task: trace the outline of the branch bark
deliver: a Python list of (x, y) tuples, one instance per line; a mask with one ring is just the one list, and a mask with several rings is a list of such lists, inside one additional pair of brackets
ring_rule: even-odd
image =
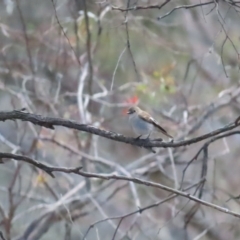
[(15, 110), (15, 111), (4, 112), (0, 112), (0, 121), (14, 120), (18, 120), (30, 122), (37, 125), (50, 129), (54, 130), (54, 126), (62, 126), (68, 128), (90, 133), (109, 139), (116, 141), (125, 143), (140, 147), (149, 148), (154, 148), (152, 147), (161, 148), (168, 148), (170, 147), (175, 148), (190, 145), (210, 138), (225, 132), (227, 132), (238, 127), (240, 125), (240, 121), (234, 121), (221, 128), (215, 130), (206, 134), (193, 138), (187, 140), (183, 140), (175, 142), (162, 142), (158, 140), (153, 140), (137, 139), (129, 137), (125, 137), (124, 135), (102, 129), (86, 124), (81, 124), (74, 121), (51, 117), (44, 117), (40, 115), (33, 114)]
[(0, 163), (5, 163), (1, 160), (4, 158), (11, 159), (13, 159), (17, 161), (21, 161), (26, 162), (44, 171), (52, 177), (54, 178), (55, 177), (53, 173), (53, 172), (57, 172), (74, 173), (78, 173), (79, 171), (82, 167), (71, 168), (57, 167), (52, 166), (42, 163), (41, 163), (36, 160), (30, 158), (26, 156), (19, 155), (10, 153), (4, 153), (0, 152)]

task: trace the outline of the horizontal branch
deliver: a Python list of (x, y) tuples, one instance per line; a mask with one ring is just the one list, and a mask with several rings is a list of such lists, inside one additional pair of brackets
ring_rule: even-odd
[(90, 178), (98, 178), (106, 180), (114, 179), (117, 180), (123, 180), (136, 183), (142, 185), (150, 186), (153, 187), (161, 189), (166, 191), (189, 199), (193, 201), (206, 206), (217, 210), (224, 213), (240, 218), (240, 214), (223, 207), (211, 203), (198, 198), (190, 194), (191, 193), (181, 191), (161, 184), (132, 177), (125, 176), (113, 174), (98, 174), (79, 171), (79, 175)]
[(44, 116), (28, 113), (21, 111), (10, 111), (8, 112), (0, 112), (0, 121), (13, 120), (20, 120), (30, 122), (36, 125), (51, 129), (54, 129), (54, 126), (62, 126), (68, 128), (90, 133), (109, 139), (116, 141), (125, 143), (140, 147), (149, 148), (154, 148), (152, 147), (161, 148), (167, 148), (171, 147), (173, 148), (190, 145), (204, 140), (215, 136), (222, 133), (232, 130), (240, 125), (240, 121), (235, 121), (223, 127), (208, 133), (195, 138), (174, 142), (162, 142), (154, 140), (137, 139), (123, 136), (124, 135), (102, 129), (86, 124), (80, 124), (74, 121), (51, 117), (42, 117)]
[(98, 178), (106, 180), (114, 179), (117, 180), (124, 180), (142, 185), (144, 185), (161, 189), (166, 191), (189, 199), (200, 204), (214, 209), (227, 214), (231, 215), (235, 217), (240, 218), (240, 214), (236, 212), (230, 210), (226, 208), (220, 206), (203, 200), (196, 197), (192, 195), (187, 192), (177, 190), (161, 184), (144, 180), (137, 178), (130, 177), (126, 176), (115, 175), (107, 174), (97, 174), (84, 172), (80, 171), (79, 175), (90, 178)]
[(71, 168), (63, 168), (51, 166), (43, 163), (41, 163), (28, 157), (14, 154), (6, 153), (0, 153), (0, 159), (7, 158), (15, 159), (15, 160), (19, 161), (23, 161), (33, 165), (34, 166), (40, 169), (41, 169), (47, 173), (51, 176), (54, 177), (53, 173), (51, 172), (57, 172), (72, 173), (88, 178), (96, 178), (106, 180), (114, 179), (115, 180), (122, 180), (142, 185), (153, 187), (164, 190), (171, 193), (187, 198), (193, 201), (212, 208), (224, 213), (240, 218), (240, 214), (229, 210), (229, 209), (216, 205), (198, 198), (192, 195), (187, 192), (181, 191), (155, 182), (143, 180), (139, 178), (135, 178), (133, 177), (115, 174), (102, 174), (92, 173), (81, 171), (81, 167)]
[(5, 153), (0, 152), (0, 163), (5, 163), (1, 160), (4, 158), (17, 160), (15, 161), (21, 161), (26, 162), (44, 171), (52, 177), (54, 178), (53, 172), (60, 172), (69, 173), (73, 173), (77, 174), (82, 167), (72, 168), (56, 167), (41, 163), (26, 156), (18, 155), (17, 154)]

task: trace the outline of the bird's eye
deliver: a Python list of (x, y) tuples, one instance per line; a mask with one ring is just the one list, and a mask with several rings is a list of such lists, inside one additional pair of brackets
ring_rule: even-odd
[(136, 111), (135, 110), (130, 108), (128, 111), (128, 114), (132, 114)]

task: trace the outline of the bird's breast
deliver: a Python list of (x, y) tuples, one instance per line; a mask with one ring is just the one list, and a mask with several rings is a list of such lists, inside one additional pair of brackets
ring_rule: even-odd
[(134, 131), (138, 134), (143, 134), (141, 135), (148, 134), (153, 130), (153, 125), (145, 121), (138, 117), (138, 115), (133, 115), (129, 117), (129, 121)]

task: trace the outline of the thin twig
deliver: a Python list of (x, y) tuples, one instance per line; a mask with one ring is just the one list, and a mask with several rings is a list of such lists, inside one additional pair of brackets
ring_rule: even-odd
[[(205, 151), (204, 155), (205, 159), (206, 157), (205, 162), (207, 158), (207, 153), (205, 149), (212, 143), (220, 139), (230, 136), (238, 134), (240, 134), (240, 131), (233, 131), (225, 133), (212, 138), (205, 143), (195, 155), (188, 163), (185, 168), (184, 167), (181, 183), (181, 187), (185, 176), (186, 171), (193, 161), (197, 160), (197, 159), (202, 151)], [(206, 173), (206, 169), (203, 168), (206, 168), (206, 162), (205, 164), (203, 163), (202, 171), (201, 175), (205, 175)]]
[(114, 83), (116, 72), (117, 70), (121, 59), (126, 50), (126, 47), (125, 47), (119, 56), (118, 60), (113, 73), (111, 84), (110, 91), (112, 91)]
[(1, 230), (0, 232), (0, 236), (1, 240), (6, 240)]
[(159, 4), (152, 5), (142, 6), (137, 6), (124, 8), (114, 7), (116, 6), (111, 6), (112, 8), (112, 10), (116, 10), (124, 12), (127, 11), (140, 10), (155, 9), (160, 9), (164, 7), (167, 3), (171, 1), (172, 0), (166, 0), (165, 2), (159, 5)]
[[(178, 196), (177, 194), (171, 194), (171, 195), (162, 200), (159, 201), (153, 204), (148, 205), (145, 207), (139, 208), (139, 209), (129, 213), (124, 214), (119, 216), (115, 216), (107, 218), (100, 220), (97, 221), (90, 225), (85, 234), (83, 238), (83, 240), (87, 238), (86, 237), (91, 229), (92, 228), (98, 224), (109, 220), (110, 219), (115, 220), (113, 219), (118, 219), (122, 220), (128, 217), (138, 213), (143, 213), (145, 211), (158, 206)], [(197, 183), (193, 184), (190, 186), (184, 189), (184, 191), (186, 191), (196, 186), (204, 180), (201, 180)]]
[[(88, 13), (86, 0), (83, 0), (84, 11), (84, 15), (86, 28), (87, 35), (86, 42), (87, 53), (88, 63), (88, 92), (91, 97), (92, 95), (92, 90), (93, 72), (92, 58), (91, 53), (91, 34), (90, 30), (89, 23)], [(89, 107), (90, 111), (91, 109), (91, 104)]]
[(114, 236), (113, 234), (112, 240), (114, 240), (116, 236), (118, 230), (124, 218), (121, 218), (119, 221), (119, 222), (114, 232)]
[(29, 60), (30, 68), (33, 76), (33, 78), (35, 74), (33, 61), (31, 52), (29, 42), (29, 40), (26, 27), (25, 21), (23, 16), (22, 11), (19, 5), (19, 0), (16, 0), (17, 9), (19, 13), (20, 19), (22, 24), (23, 30), (25, 41), (27, 53)]
[[(136, 62), (135, 62), (133, 54), (131, 49), (130, 38), (129, 33), (128, 18), (128, 11), (126, 11), (125, 15), (125, 19), (124, 23), (125, 23), (126, 36), (127, 42), (127, 46), (128, 52), (132, 61), (134, 69), (138, 79), (137, 78), (138, 82), (140, 80), (140, 76), (138, 72)], [(127, 8), (129, 8), (130, 2), (130, 0), (128, 0), (127, 3)]]
[(214, 1), (210, 1), (210, 2), (195, 4), (191, 5), (184, 5), (178, 6), (172, 9), (172, 10), (160, 17), (158, 17), (158, 20), (160, 20), (168, 16), (175, 11), (181, 9), (189, 9), (202, 6), (211, 4), (215, 4), (215, 2)]
[(136, 178), (118, 175), (106, 174), (100, 174), (90, 173), (79, 171), (79, 172), (75, 174), (78, 174), (85, 177), (98, 178), (106, 180), (114, 179), (121, 180), (129, 181), (142, 185), (149, 186), (161, 189), (171, 193), (173, 193), (186, 198), (195, 202), (214, 209), (227, 214), (231, 215), (235, 217), (240, 218), (240, 213), (235, 212), (228, 209), (215, 204), (213, 204), (207, 201), (205, 201), (194, 196), (187, 192), (185, 192), (178, 190), (172, 188), (161, 184)]
[(54, 10), (55, 17), (57, 21), (58, 26), (59, 24), (60, 29), (64, 36), (66, 38), (69, 45), (79, 65), (81, 66), (81, 63), (78, 56), (77, 55), (73, 47), (72, 46), (70, 41), (67, 35), (64, 30), (63, 26), (61, 24), (57, 14), (56, 6), (54, 0), (50, 0), (52, 1), (52, 3)]

